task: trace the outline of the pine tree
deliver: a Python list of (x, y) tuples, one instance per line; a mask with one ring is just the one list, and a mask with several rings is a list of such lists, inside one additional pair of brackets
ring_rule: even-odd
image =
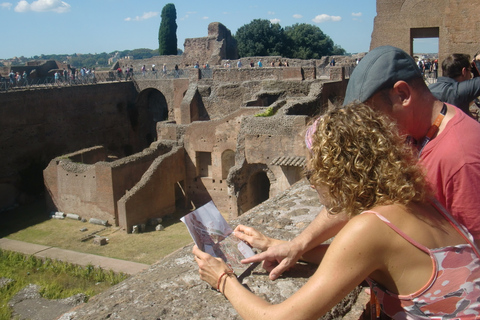
[(177, 38), (176, 33), (177, 27), (176, 20), (177, 16), (175, 7), (173, 3), (169, 3), (164, 6), (162, 10), (161, 17), (161, 22), (159, 30), (159, 55), (177, 55)]

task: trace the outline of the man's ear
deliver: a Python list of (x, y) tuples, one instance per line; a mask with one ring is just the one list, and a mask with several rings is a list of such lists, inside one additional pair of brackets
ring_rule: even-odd
[(396, 99), (395, 99), (397, 103), (401, 103), (404, 106), (408, 105), (411, 101), (412, 95), (412, 89), (408, 83), (404, 81), (398, 81), (394, 84), (392, 92), (396, 97)]

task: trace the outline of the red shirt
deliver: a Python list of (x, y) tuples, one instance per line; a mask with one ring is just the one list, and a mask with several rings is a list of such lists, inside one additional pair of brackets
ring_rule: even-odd
[(456, 113), (439, 135), (427, 144), (421, 155), (421, 161), (427, 171), (427, 178), (435, 192), (435, 196), (446, 209), (462, 224), (466, 227), (475, 239), (480, 239), (480, 124), (455, 107)]

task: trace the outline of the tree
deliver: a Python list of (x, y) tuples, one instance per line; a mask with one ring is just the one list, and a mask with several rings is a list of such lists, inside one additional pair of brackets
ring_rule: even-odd
[(290, 58), (307, 59), (319, 59), (323, 56), (335, 54), (344, 54), (345, 52), (342, 48), (334, 44), (333, 40), (325, 34), (322, 31), (319, 27), (309, 24), (304, 23), (300, 24), (297, 23), (292, 26), (285, 28), (285, 33), (290, 42), (291, 54)]
[(177, 28), (176, 20), (177, 16), (175, 7), (173, 3), (169, 3), (164, 6), (162, 10), (161, 17), (161, 22), (159, 30), (159, 37), (158, 35), (159, 43), (159, 55), (177, 55), (177, 38), (176, 34)]
[(269, 20), (263, 19), (256, 19), (248, 24), (244, 25), (238, 29), (234, 37), (236, 39), (238, 47), (238, 52), (240, 57), (253, 56), (269, 56), (276, 55), (285, 56), (287, 39), (283, 29), (279, 24), (272, 24)]
[(344, 55), (346, 51), (339, 46), (334, 44), (333, 40), (321, 31), (319, 27), (308, 24), (296, 24), (284, 29), (278, 24), (272, 24), (269, 20), (257, 19), (237, 29), (235, 36), (236, 41), (237, 39), (238, 50), (240, 57), (253, 56), (259, 56), (280, 55), (287, 58), (310, 59), (319, 59), (323, 56), (330, 55)]

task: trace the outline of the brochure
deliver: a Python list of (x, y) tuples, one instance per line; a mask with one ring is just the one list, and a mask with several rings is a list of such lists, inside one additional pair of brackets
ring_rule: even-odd
[(234, 235), (233, 231), (214, 204), (212, 200), (210, 202), (186, 215), (180, 219), (187, 227), (189, 232), (195, 243), (202, 251), (206, 252), (215, 257), (220, 257), (235, 273), (238, 276), (250, 266), (247, 264), (241, 264), (241, 260), (252, 256), (255, 254), (249, 246)]

